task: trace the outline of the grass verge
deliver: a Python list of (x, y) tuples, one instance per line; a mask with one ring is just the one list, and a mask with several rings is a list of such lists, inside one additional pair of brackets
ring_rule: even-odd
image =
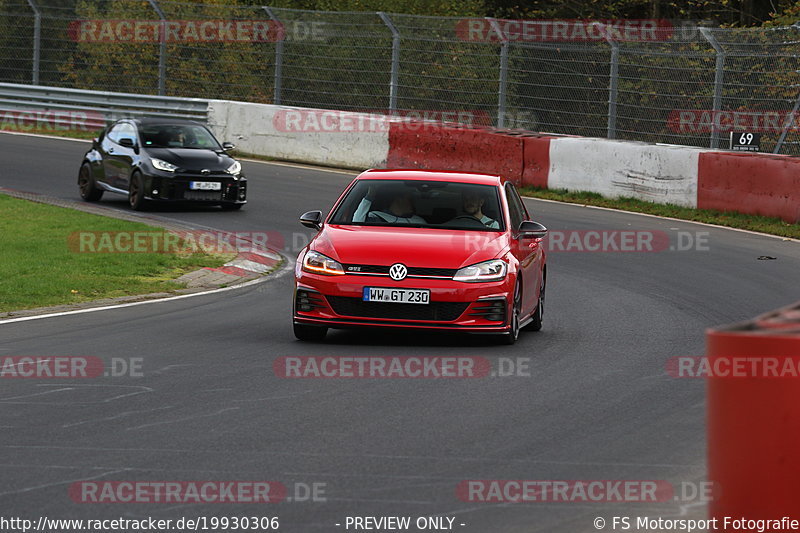
[(107, 253), (80, 253), (71, 250), (68, 244), (70, 235), (76, 232), (160, 232), (164, 230), (139, 223), (119, 220), (0, 195), (0, 270), (0, 312), (76, 303), (105, 298), (161, 292), (173, 292), (184, 287), (172, 280), (184, 274), (203, 267), (218, 267), (232, 258), (235, 254)]
[(42, 128), (16, 129), (10, 128), (4, 129), (0, 127), (0, 131), (14, 133), (22, 133), (44, 135), (77, 139), (91, 140), (99, 135), (102, 131), (102, 129), (89, 131), (91, 130), (64, 129), (50, 128)]
[(527, 187), (520, 189), (520, 193), (530, 197), (602, 207), (636, 212), (719, 225), (771, 234), (791, 238), (800, 239), (800, 224), (790, 224), (778, 218), (702, 209), (696, 209), (668, 204), (657, 204), (633, 198), (626, 197), (614, 199), (604, 197), (597, 193), (585, 192), (575, 192), (559, 189), (540, 189)]

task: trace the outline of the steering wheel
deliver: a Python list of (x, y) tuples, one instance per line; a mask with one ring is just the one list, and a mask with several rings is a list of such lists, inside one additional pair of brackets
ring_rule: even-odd
[(479, 226), (485, 228), (485, 224), (476, 218), (472, 216), (468, 215), (460, 215), (450, 220), (452, 221), (449, 222), (454, 222), (460, 220), (467, 220), (473, 223), (473, 225)]

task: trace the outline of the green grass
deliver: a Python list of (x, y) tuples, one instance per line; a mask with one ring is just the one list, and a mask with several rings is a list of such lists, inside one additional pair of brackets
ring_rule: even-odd
[(115, 231), (134, 231), (159, 232), (164, 231), (144, 224), (103, 217), (69, 209), (36, 203), (0, 195), (0, 312), (82, 302), (103, 298), (175, 291), (183, 286), (171, 280), (202, 267), (218, 267), (234, 255), (147, 253), (80, 253), (70, 250), (67, 237), (76, 232)]
[(597, 193), (583, 192), (571, 192), (566, 190), (552, 189), (522, 188), (519, 193), (527, 196), (564, 202), (568, 202), (636, 212), (719, 225), (771, 234), (791, 238), (800, 239), (800, 224), (790, 224), (778, 218), (702, 209), (696, 209), (667, 204), (657, 204), (633, 198), (622, 198), (612, 199), (604, 197)]
[(4, 129), (0, 128), (0, 131), (4, 131), (35, 134), (80, 139), (91, 140), (99, 135), (102, 131), (102, 129), (94, 131), (72, 130), (67, 130), (48, 128), (12, 129)]

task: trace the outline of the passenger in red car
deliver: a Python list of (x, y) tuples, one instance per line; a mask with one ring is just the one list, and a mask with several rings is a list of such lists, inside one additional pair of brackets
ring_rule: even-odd
[(375, 195), (371, 186), (367, 194), (361, 201), (353, 216), (353, 222), (382, 222), (402, 224), (427, 224), (427, 221), (413, 212), (415, 212), (412, 195), (410, 191), (400, 191), (394, 194), (388, 208), (388, 212), (379, 210), (371, 210)]

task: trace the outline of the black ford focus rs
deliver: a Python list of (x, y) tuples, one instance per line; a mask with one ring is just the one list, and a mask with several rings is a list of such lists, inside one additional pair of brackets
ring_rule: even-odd
[(247, 181), (242, 172), (241, 164), (226, 152), (234, 147), (229, 143), (220, 144), (208, 129), (199, 122), (170, 119), (141, 118), (120, 120), (107, 127), (98, 138), (94, 139), (91, 149), (85, 154), (79, 173), (78, 181), (81, 197), (87, 201), (98, 201), (106, 191), (126, 195), (132, 208), (139, 211), (146, 202), (196, 202), (208, 205), (219, 205), (224, 209), (239, 209), (246, 203)]

